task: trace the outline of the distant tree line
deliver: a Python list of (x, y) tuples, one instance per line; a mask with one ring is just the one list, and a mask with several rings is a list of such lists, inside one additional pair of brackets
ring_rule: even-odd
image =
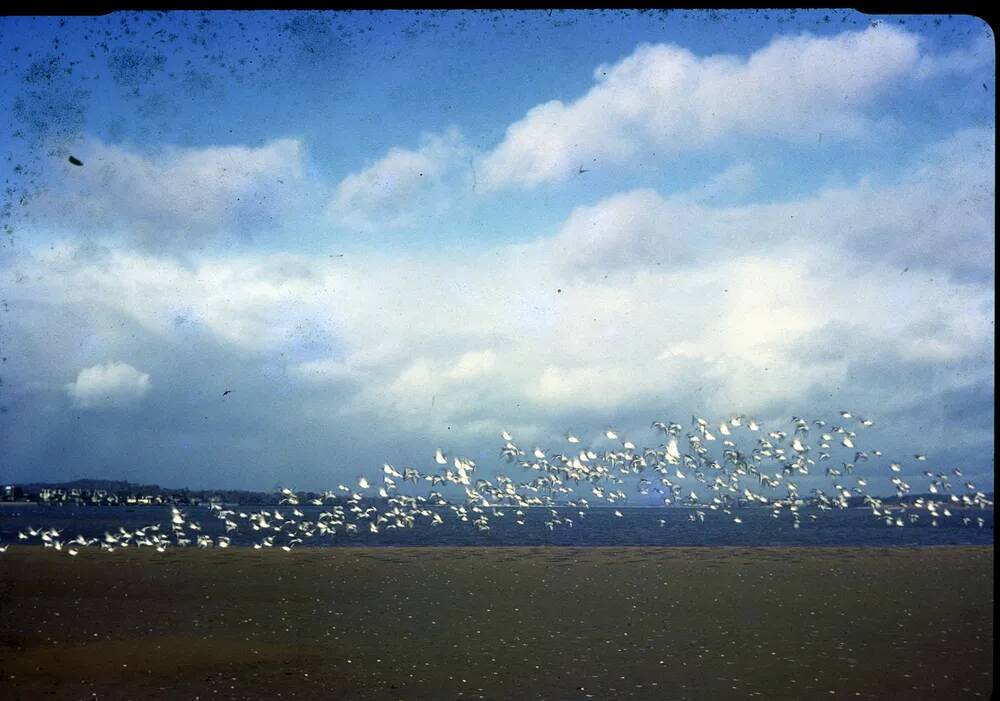
[[(276, 505), (282, 502), (282, 496), (278, 491), (270, 492), (227, 489), (202, 490), (163, 488), (157, 485), (147, 485), (111, 480), (80, 479), (61, 483), (33, 483), (0, 485), (0, 502), (24, 502), (54, 504), (107, 505), (150, 505), (161, 504), (194, 505), (214, 503), (251, 506)], [(914, 494), (902, 496), (888, 496), (880, 499), (884, 505), (911, 505), (917, 500), (940, 502), (946, 500), (939, 494)], [(301, 505), (318, 500), (328, 503), (323, 494), (314, 492), (296, 492)], [(847, 500), (849, 507), (866, 507), (863, 497), (851, 496)], [(385, 499), (368, 497), (362, 500), (362, 504), (381, 504)], [(763, 505), (748, 503), (740, 499), (737, 504), (742, 507), (767, 507)], [(804, 497), (804, 504), (815, 504), (817, 499)], [(991, 502), (994, 496), (992, 491), (985, 496)]]
[[(9, 484), (0, 489), (0, 501), (15, 501), (56, 504), (129, 505), (162, 504), (193, 505), (215, 502), (229, 504), (250, 505), (278, 504), (281, 495), (275, 493), (241, 490), (195, 490), (184, 488), (164, 488), (157, 485), (145, 485), (113, 480), (75, 480), (61, 483), (43, 483)], [(317, 498), (321, 495), (306, 494), (307, 498)]]

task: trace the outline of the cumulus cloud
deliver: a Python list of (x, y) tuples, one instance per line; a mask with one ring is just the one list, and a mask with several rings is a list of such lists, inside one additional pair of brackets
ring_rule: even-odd
[(938, 55), (928, 55), (922, 56), (916, 70), (916, 75), (921, 78), (932, 78), (937, 76), (950, 74), (967, 75), (984, 68), (991, 68), (995, 73), (995, 42), (990, 31), (976, 38), (970, 46), (957, 49)]
[(112, 407), (126, 407), (135, 405), (147, 394), (151, 387), (150, 376), (123, 362), (111, 362), (106, 364), (92, 366), (80, 370), (75, 381), (64, 386), (75, 406), (85, 409), (94, 409)]
[[(951, 401), (978, 386), (992, 386), (994, 296), (990, 265), (975, 254), (992, 245), (990, 202), (978, 159), (991, 157), (982, 131), (963, 132), (916, 155), (908, 171), (889, 183), (861, 182), (774, 204), (713, 205), (686, 194), (666, 198), (649, 189), (620, 194), (572, 212), (556, 236), (526, 244), (490, 246), (453, 255), (443, 267), (438, 254), (359, 253), (349, 261), (289, 254), (242, 254), (184, 262), (147, 253), (117, 251), (82, 257), (75, 245), (40, 251), (8, 269), (11, 304), (20, 309), (57, 299), (80, 313), (82, 338), (122, 317), (160, 345), (199, 359), (205, 346), (226, 348), (224, 365), (211, 368), (211, 376), (258, 377), (260, 409), (242, 403), (249, 426), (275, 421), (271, 407), (282, 397), (298, 399), (282, 405), (281, 430), (338, 437), (355, 445), (397, 434), (476, 444), (502, 426), (519, 428), (527, 439), (548, 440), (575, 425), (616, 420), (643, 431), (651, 418), (682, 418), (692, 411), (721, 416), (736, 410), (783, 422), (793, 413), (851, 408), (879, 412), (878, 419), (947, 440), (946, 424), (931, 422), (938, 396)], [(914, 241), (922, 241), (921, 267), (902, 271)], [(989, 444), (991, 437), (974, 427), (961, 434), (972, 447)], [(121, 335), (112, 358), (129, 352), (129, 335)], [(85, 387), (112, 373), (108, 369), (74, 383)], [(30, 340), (37, 324), (26, 324), (17, 337)], [(964, 265), (982, 273), (971, 277), (956, 273)], [(37, 362), (23, 373), (41, 372), (48, 364)]]
[(119, 249), (95, 259), (79, 256), (76, 247), (55, 247), (39, 258), (35, 269), (26, 255), (21, 261), (28, 269), (46, 270), (46, 280), (22, 278), (19, 293), (45, 295), (55, 284), (62, 295), (94, 310), (113, 308), (160, 338), (169, 339), (185, 328), (200, 328), (227, 344), (246, 349), (270, 349), (294, 346), (303, 351), (332, 351), (331, 329), (336, 329), (337, 309), (327, 304), (344, 279), (334, 274), (323, 278), (313, 260), (293, 255), (204, 257), (195, 262), (183, 262), (173, 257)]
[[(442, 441), (477, 444), (502, 426), (518, 428), (523, 439), (550, 441), (566, 429), (609, 421), (633, 431), (645, 430), (651, 418), (682, 418), (693, 411), (719, 417), (738, 410), (781, 422), (797, 412), (835, 410), (833, 402), (876, 412), (885, 426), (900, 416), (914, 426), (923, 426), (939, 395), (954, 398), (969, 387), (992, 386), (992, 287), (905, 275), (877, 263), (859, 268), (831, 257), (831, 247), (773, 248), (758, 255), (742, 252), (669, 270), (639, 269), (616, 277), (555, 275), (544, 247), (491, 251), (501, 270), (491, 274), (476, 255), (454, 260), (447, 274), (467, 280), (462, 288), (449, 289), (432, 261), (378, 259), (349, 271), (323, 260), (302, 258), (297, 267), (265, 257), (233, 262), (225, 286), (231, 299), (256, 291), (251, 305), (227, 306), (220, 297), (205, 299), (197, 271), (175, 270), (167, 293), (138, 305), (153, 307), (149, 316), (136, 316), (121, 281), (134, 260), (85, 279), (99, 281), (98, 295), (74, 302), (89, 310), (80, 333), (108, 316), (93, 310), (111, 307), (167, 350), (161, 364), (183, 362), (169, 388), (182, 408), (196, 389), (184, 377), (220, 377), (238, 393), (242, 422), (261, 430), (328, 436), (332, 451), (341, 440), (365, 450), (397, 451), (394, 435), (422, 436), (425, 444)], [(85, 370), (67, 390), (81, 407), (122, 406), (148, 392), (148, 375), (114, 363)], [(50, 264), (24, 271), (38, 282), (24, 282), (13, 302), (35, 295), (73, 299), (71, 281), (84, 271), (58, 273)], [(303, 351), (298, 328), (319, 328), (334, 342), (282, 371), (268, 369)], [(184, 338), (173, 319), (182, 307), (206, 335)], [(201, 359), (213, 338), (228, 354), (203, 368)], [(228, 440), (231, 410), (206, 409)], [(288, 319), (284, 285), (292, 283), (298, 316)], [(23, 372), (38, 373), (49, 364), (38, 361)], [(163, 416), (148, 421), (172, 424), (179, 419)], [(391, 443), (368, 445), (379, 434)], [(979, 432), (968, 445), (990, 439)], [(234, 326), (255, 331), (233, 335)]]
[(360, 371), (344, 361), (330, 358), (311, 360), (297, 363), (290, 368), (291, 375), (303, 381), (314, 383), (331, 383), (356, 380)]
[(380, 228), (398, 228), (411, 226), (422, 219), (438, 217), (448, 209), (455, 184), (469, 164), (470, 150), (457, 129), (453, 128), (442, 134), (426, 134), (422, 136), (420, 145), (417, 149), (392, 148), (381, 158), (359, 171), (346, 176), (336, 187), (327, 207), (329, 216), (343, 226), (360, 231), (368, 231)]
[(692, 198), (705, 203), (718, 203), (728, 200), (740, 200), (752, 193), (757, 183), (757, 172), (752, 164), (743, 162), (731, 165), (689, 193)]
[(697, 56), (683, 47), (667, 44), (644, 44), (619, 62), (599, 66), (594, 72), (595, 85), (584, 95), (567, 103), (555, 100), (538, 105), (509, 127), (502, 142), (480, 160), (483, 188), (526, 187), (567, 179), (582, 163), (599, 162), (622, 163), (647, 150), (668, 155), (718, 144), (727, 137), (770, 137), (788, 140), (814, 139), (816, 133), (851, 138), (870, 136), (877, 121), (870, 113), (871, 104), (899, 81), (913, 78), (919, 65), (922, 78), (963, 67), (959, 54), (937, 61), (921, 55), (919, 36), (888, 25), (821, 38), (813, 35), (781, 36), (746, 58), (730, 55)]
[(222, 146), (199, 148), (162, 147), (155, 152), (142, 153), (122, 146), (91, 141), (78, 152), (84, 167), (64, 165), (54, 188), (33, 204), (36, 212), (55, 223), (92, 236), (118, 236), (147, 250), (165, 251), (199, 247), (222, 234), (238, 239), (275, 225), (291, 211), (307, 187), (304, 146), (296, 139), (277, 139), (258, 147)]
[(610, 196), (592, 205), (583, 205), (574, 209), (551, 244), (554, 258), (564, 267), (590, 269), (600, 267), (611, 270), (634, 265), (663, 264), (673, 266), (689, 262), (697, 250), (698, 241), (714, 238), (716, 233), (704, 210), (687, 202), (676, 204), (664, 199), (653, 189), (642, 189)]
[[(73, 142), (81, 168), (54, 157), (55, 185), (32, 202), (17, 242), (0, 255), (0, 285), (4, 290), (4, 420), (13, 427), (9, 463), (30, 476), (72, 456), (91, 472), (129, 463), (182, 480), (261, 487), (287, 476), (312, 489), (401, 454), (431, 456), (431, 447), (495, 456), (493, 439), (506, 427), (524, 444), (611, 424), (638, 442), (648, 439), (649, 419), (683, 420), (693, 412), (715, 419), (739, 411), (785, 427), (791, 414), (825, 416), (845, 407), (872, 414), (898, 448), (912, 439), (991, 479), (994, 324), (994, 131), (988, 98), (993, 54), (992, 35), (967, 48), (932, 55), (916, 34), (888, 24), (832, 36), (779, 36), (749, 55), (699, 55), (669, 44), (646, 44), (596, 69), (590, 89), (536, 106), (508, 127), (484, 112), (475, 132), (495, 140), (478, 152), (455, 127), (359, 161), (340, 182), (320, 183), (298, 138), (203, 148)], [(359, 239), (335, 260), (323, 248), (348, 232), (423, 231), (415, 245), (372, 246)], [(799, 184), (775, 196), (773, 167), (792, 172), (828, 167), (829, 185), (806, 193)], [(462, 248), (432, 248), (434, 224), (454, 240), (475, 191), (508, 195), (478, 203)], [(720, 171), (678, 192), (657, 189), (714, 163)], [(512, 192), (568, 179), (575, 187), (540, 193)], [(946, 129), (961, 129), (935, 145), (898, 155)], [(269, 237), (267, 246), (222, 246), (260, 235)], [(935, 32), (936, 45), (956, 46), (960, 39)], [(322, 132), (323, 124), (307, 119), (302, 134)], [(109, 359), (141, 359), (142, 370)]]
[[(992, 290), (989, 285), (962, 283), (946, 276), (907, 275), (877, 259), (863, 264), (838, 255), (839, 243), (792, 236), (750, 249), (740, 248), (667, 266), (632, 265), (610, 276), (563, 266), (549, 242), (456, 257), (444, 272), (435, 260), (372, 257), (351, 267), (299, 256), (254, 256), (188, 266), (155, 258), (116, 256), (99, 268), (90, 264), (58, 273), (53, 260), (28, 273), (19, 294), (88, 300), (90, 306), (112, 306), (167, 342), (177, 334), (177, 310), (254, 366), (280, 355), (293, 361), (287, 374), (305, 387), (330, 387), (340, 399), (330, 418), (359, 409), (420, 431), (440, 421), (483, 425), (510, 417), (544, 427), (562, 414), (647, 409), (653, 413), (661, 400), (718, 410), (764, 411), (815, 403), (810, 387), (834, 387), (884, 405), (846, 381), (850, 363), (866, 356), (877, 341), (889, 363), (922, 366), (929, 362), (959, 363), (991, 353)], [(806, 342), (831, 324), (843, 329), (842, 352), (827, 358)], [(898, 387), (906, 401), (922, 401), (925, 388)], [(748, 226), (757, 215), (751, 209), (733, 227)], [(947, 373), (937, 378), (936, 392), (948, 389)], [(985, 365), (972, 374), (984, 377)]]
[[(853, 258), (861, 263), (874, 258), (898, 264), (900, 270), (909, 266), (932, 267), (957, 275), (993, 275), (995, 173), (993, 132), (985, 129), (965, 129), (921, 151), (898, 176), (890, 180), (867, 177), (852, 185), (826, 188), (807, 196), (783, 201), (716, 206), (702, 196), (702, 189), (665, 197), (648, 188), (612, 195), (594, 204), (576, 207), (549, 245), (563, 267), (580, 269), (667, 266), (786, 241), (791, 245), (814, 246), (818, 242), (840, 246), (833, 255)], [(733, 170), (726, 170), (719, 178), (729, 180)]]

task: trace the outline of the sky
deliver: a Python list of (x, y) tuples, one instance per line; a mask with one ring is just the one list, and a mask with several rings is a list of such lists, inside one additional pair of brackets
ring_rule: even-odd
[(0, 19), (0, 104), (5, 120), (0, 258), (0, 482), (53, 481), (90, 477), (198, 488), (323, 489), (388, 463), (430, 469), (436, 448), (475, 458), (486, 473), (498, 466), (501, 429), (524, 444), (563, 448), (568, 430), (597, 447), (608, 427), (643, 446), (658, 442), (649, 423), (746, 415), (784, 431), (793, 417), (832, 419), (844, 408), (874, 419), (869, 446), (904, 457), (904, 476), (957, 466), (982, 489), (993, 489), (995, 258), (995, 41), (990, 26), (971, 16), (872, 16), (850, 11), (380, 12), (187, 12)]

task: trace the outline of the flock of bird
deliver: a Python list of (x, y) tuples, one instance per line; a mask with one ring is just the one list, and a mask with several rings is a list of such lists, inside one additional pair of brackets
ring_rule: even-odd
[[(869, 483), (887, 477), (900, 498), (911, 495), (911, 485), (902, 478), (903, 463), (885, 459), (881, 450), (863, 448), (859, 433), (875, 423), (842, 410), (839, 425), (793, 417), (787, 430), (765, 430), (756, 420), (740, 415), (716, 424), (695, 416), (687, 428), (675, 422), (652, 422), (659, 441), (654, 447), (640, 448), (610, 428), (602, 436), (612, 446), (601, 450), (582, 446), (579, 436), (566, 434), (567, 450), (559, 451), (520, 447), (510, 433), (503, 430), (500, 456), (520, 469), (519, 479), (498, 472), (493, 479), (476, 478), (477, 463), (468, 458), (436, 451), (430, 472), (384, 464), (377, 479), (359, 475), (356, 484), (309, 496), (282, 487), (276, 507), (243, 511), (212, 503), (208, 513), (223, 522), (226, 535), (204, 535), (202, 524), (174, 505), (169, 523), (105, 532), (103, 538), (76, 537), (67, 541), (57, 528), (29, 528), (18, 533), (18, 541), (35, 541), (73, 556), (86, 546), (109, 552), (126, 547), (151, 547), (162, 553), (169, 547), (230, 547), (232, 533), (257, 533), (256, 549), (278, 547), (287, 550), (325, 536), (410, 528), (421, 522), (438, 527), (447, 516), (488, 533), (492, 519), (509, 518), (524, 527), (527, 509), (547, 510), (546, 529), (570, 527), (594, 505), (614, 506), (614, 516), (625, 518), (619, 508), (628, 502), (626, 488), (666, 506), (686, 507), (689, 520), (701, 523), (712, 512), (741, 525), (741, 510), (751, 506), (768, 509), (773, 519), (788, 519), (798, 529), (804, 515), (815, 522), (819, 512), (861, 505), (889, 527), (901, 527), (926, 519), (934, 527), (958, 510), (993, 508), (993, 502), (957, 469), (922, 472), (928, 480), (927, 495), (889, 503), (869, 492)], [(799, 480), (817, 476), (821, 470), (831, 487), (800, 493)], [(984, 527), (985, 518), (959, 515), (964, 525)], [(448, 500), (438, 487), (446, 491), (464, 491), (464, 501)], [(311, 517), (299, 508), (306, 505), (323, 509)], [(429, 491), (424, 495), (413, 495), (420, 484)], [(928, 458), (919, 453), (911, 458), (923, 464)], [(750, 447), (742, 450), (738, 439)]]

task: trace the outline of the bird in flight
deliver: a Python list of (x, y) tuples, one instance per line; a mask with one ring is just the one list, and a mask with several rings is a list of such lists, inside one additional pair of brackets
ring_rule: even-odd
[(78, 159), (74, 156), (70, 155), (68, 159), (69, 163), (70, 163), (76, 166), (82, 166), (83, 162)]
[(222, 395), (222, 396), (226, 396), (230, 394), (233, 391), (231, 390), (225, 390)]
[(583, 174), (591, 171), (588, 169), (583, 168), (582, 164), (581, 164), (578, 169), (578, 174)]

